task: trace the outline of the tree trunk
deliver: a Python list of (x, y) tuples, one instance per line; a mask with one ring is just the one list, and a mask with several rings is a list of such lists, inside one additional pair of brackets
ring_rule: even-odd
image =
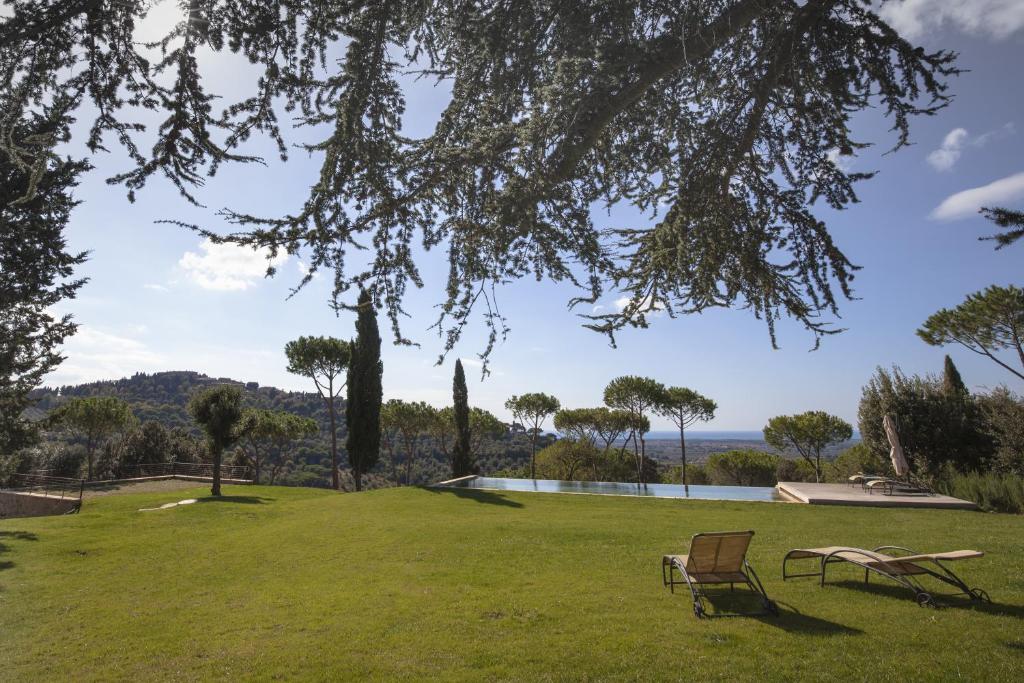
[(353, 467), (353, 476), (355, 488), (357, 492), (362, 490), (361, 474), (362, 474), (358, 467)]
[(217, 452), (213, 453), (213, 479), (212, 483), (211, 494), (216, 497), (221, 496), (221, 468), (222, 452), (218, 450)]
[(260, 458), (258, 450), (257, 450), (254, 457), (255, 467), (254, 466), (255, 474), (254, 483), (259, 486), (260, 482)]
[(537, 435), (537, 431), (540, 427), (535, 427), (531, 440), (531, 479), (536, 480), (535, 463), (536, 447)]
[(682, 466), (682, 482), (684, 487), (688, 487), (687, 472), (687, 466), (686, 449), (684, 431), (684, 429), (681, 425), (680, 430), (681, 456)]
[(331, 442), (332, 483), (332, 487), (335, 491), (340, 489), (340, 482), (338, 468), (336, 426), (335, 410), (333, 388), (333, 378), (329, 383), (329, 391), (327, 401), (329, 413)]

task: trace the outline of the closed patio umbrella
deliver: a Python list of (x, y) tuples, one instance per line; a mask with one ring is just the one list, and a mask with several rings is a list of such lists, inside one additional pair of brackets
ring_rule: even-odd
[(883, 419), (883, 426), (889, 442), (891, 446), (890, 453), (890, 458), (896, 475), (899, 477), (909, 474), (909, 466), (900, 443), (895, 423), (891, 416), (886, 414)]

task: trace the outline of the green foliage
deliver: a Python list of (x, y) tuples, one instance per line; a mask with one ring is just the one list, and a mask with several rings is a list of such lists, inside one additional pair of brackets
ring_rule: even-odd
[(777, 481), (801, 482), (812, 482), (816, 481), (816, 470), (811, 464), (801, 458), (796, 460), (783, 457), (778, 462), (776, 473), (776, 477)]
[(892, 476), (892, 469), (890, 461), (876, 450), (872, 450), (868, 445), (862, 441), (846, 449), (835, 458), (829, 471), (830, 477), (840, 483), (848, 482), (849, 477), (860, 473)]
[(1012, 473), (958, 473), (954, 472), (938, 479), (936, 489), (945, 494), (977, 503), (983, 511), (1024, 514), (1024, 476)]
[[(380, 423), (384, 444), (390, 455), (394, 484), (399, 484), (398, 471), (399, 461), (396, 457), (396, 451), (402, 456), (405, 472), (405, 484), (410, 485), (413, 480), (413, 467), (426, 444), (426, 438), (436, 429), (437, 411), (424, 402), (408, 402), (398, 399), (391, 399), (381, 406)], [(454, 432), (454, 420), (450, 431)]]
[(935, 475), (945, 463), (950, 463), (960, 472), (985, 471), (992, 456), (993, 448), (976, 401), (972, 396), (947, 395), (943, 382), (931, 377), (906, 376), (895, 366), (891, 372), (880, 368), (863, 389), (858, 411), (859, 430), (864, 444), (879, 457), (887, 460), (890, 446), (882, 425), (883, 418), (887, 413), (895, 419), (901, 444), (912, 466), (927, 476)]
[(946, 395), (950, 397), (967, 397), (970, 393), (965, 384), (956, 366), (948, 354), (944, 357), (943, 380), (943, 390)]
[(117, 433), (126, 433), (138, 423), (129, 405), (119, 398), (98, 396), (86, 398), (74, 398), (68, 401), (51, 413), (51, 422), (67, 429), (84, 442), (87, 461), (87, 478), (94, 479), (94, 453)]
[(991, 240), (996, 242), (996, 251), (1013, 243), (1024, 236), (1024, 211), (1016, 211), (1005, 208), (982, 208), (981, 213), (999, 227), (1009, 229), (1005, 232), (980, 238), (982, 240)]
[[(969, 295), (964, 302), (952, 309), (943, 309), (931, 315), (917, 332), (918, 336), (928, 344), (938, 346), (957, 343), (974, 352), (987, 357), (1020, 379), (1024, 379), (1024, 289), (1013, 286), (1002, 287), (993, 285), (980, 292)], [(1020, 366), (1020, 370), (1013, 367), (996, 354), (1009, 349)]]
[[(348, 380), (346, 373), (352, 364), (354, 350), (352, 345), (342, 340), (331, 337), (302, 337), (286, 344), (285, 353), (288, 360), (287, 371), (312, 379), (320, 395), (326, 403), (330, 422), (329, 432), (331, 447), (331, 475), (332, 487), (337, 491), (340, 486), (338, 467), (339, 463), (337, 451), (336, 399), (346, 387)], [(360, 476), (356, 476), (356, 481), (358, 486)]]
[[(643, 463), (646, 458), (646, 448), (644, 435), (649, 429), (646, 413), (655, 409), (663, 400), (665, 393), (664, 385), (650, 378), (635, 376), (622, 376), (612, 380), (606, 387), (603, 394), (604, 402), (610, 408), (628, 412), (632, 417), (631, 433), (634, 443), (634, 451), (636, 466), (636, 482), (642, 484), (644, 471)], [(639, 439), (639, 449), (635, 448)]]
[(1015, 395), (1003, 386), (988, 394), (976, 397), (979, 404), (986, 432), (994, 447), (993, 467), (999, 471), (1018, 474), (1024, 477), (1024, 399)]
[(213, 478), (211, 492), (213, 496), (221, 496), (220, 471), (224, 451), (233, 446), (240, 437), (239, 424), (242, 417), (242, 391), (235, 385), (221, 385), (206, 389), (196, 394), (189, 402), (189, 412), (204, 431), (213, 463)]
[(271, 469), (269, 484), (273, 484), (280, 470), (289, 462), (288, 449), (295, 441), (315, 435), (318, 431), (318, 424), (313, 420), (282, 411), (273, 411), (264, 409), (248, 408), (243, 411), (238, 428), (245, 463), (253, 469), (255, 483), (260, 484), (262, 465), (267, 464)]
[(486, 443), (490, 441), (495, 441), (504, 435), (508, 427), (489, 411), (476, 407), (472, 407), (469, 413), (469, 424), (471, 451), (474, 457), (472, 473), (477, 473), (479, 469), (475, 459), (483, 450)]
[(531, 438), (531, 449), (530, 478), (536, 478), (536, 459), (537, 443), (544, 421), (559, 410), (560, 404), (557, 398), (543, 393), (536, 392), (511, 397), (505, 402), (505, 406), (513, 415), (515, 420), (521, 423), (529, 431)]
[(720, 485), (763, 486), (773, 486), (777, 483), (776, 474), (781, 457), (761, 451), (748, 450), (736, 450), (712, 454), (705, 463), (705, 469), (712, 484)]
[(587, 473), (593, 471), (602, 454), (594, 445), (586, 441), (576, 441), (564, 439), (557, 441), (541, 450), (537, 455), (537, 470), (538, 478), (572, 481), (584, 478)]
[(779, 416), (771, 418), (763, 430), (765, 441), (775, 449), (784, 452), (791, 449), (797, 452), (815, 470), (815, 481), (821, 481), (823, 475), (821, 453), (827, 446), (849, 440), (852, 435), (852, 426), (840, 418), (821, 411), (809, 411), (801, 414), (788, 416)]
[[(223, 164), (263, 161), (239, 149), (262, 134), (287, 158), (283, 111), (302, 129), (325, 130), (322, 138), (299, 145), (322, 161), (308, 194), (285, 217), (252, 215), (244, 206), (224, 213), (238, 227), (218, 240), (287, 253), (309, 252), (312, 268), (333, 270), (334, 300), (365, 286), (384, 307), (398, 338), (406, 288), (423, 285), (417, 255), (438, 244), (446, 245), (449, 266), (438, 325), (450, 351), (477, 304), (490, 328), (488, 350), (506, 329), (494, 306), (492, 284), (530, 277), (572, 282), (582, 289), (575, 301), (592, 302), (612, 286), (632, 298), (623, 311), (595, 318), (589, 325), (609, 334), (626, 325), (645, 326), (652, 310), (680, 313), (740, 305), (766, 321), (774, 342), (774, 320), (790, 315), (818, 336), (834, 332), (820, 319), (837, 311), (855, 270), (811, 208), (817, 199), (838, 210), (857, 200), (854, 185), (872, 174), (846, 171), (835, 159), (867, 145), (854, 138), (850, 121), (861, 111), (881, 112), (896, 133), (895, 149), (909, 144), (911, 116), (933, 114), (948, 103), (946, 79), (956, 73), (954, 53), (914, 47), (862, 0), (798, 3), (735, 0), (731, 2), (514, 3), (494, 8), (445, 0), (372, 4), (285, 0), (270, 5), (217, 0), (179, 4), (179, 17), (147, 42), (135, 35), (152, 3), (128, 0), (94, 10), (93, 5), (18, 2), (0, 24), (0, 73), (11, 74), (0, 101), (2, 151), (21, 159), (34, 142), (9, 130), (12, 122), (29, 119), (42, 101), (55, 103), (46, 119), (82, 115), (81, 143), (97, 155), (111, 139), (122, 146), (132, 166), (109, 179), (125, 185), (130, 199), (153, 177), (164, 177), (188, 200), (198, 204), (197, 188)], [(447, 104), (424, 138), (403, 131), (409, 72), (430, 73)], [(626, 201), (655, 224), (603, 233), (590, 218), (593, 205)], [(258, 76), (248, 88), (233, 78), (221, 112), (216, 72), (228, 51), (251, 64)], [(353, 264), (349, 254), (372, 245), (368, 264)], [(159, 123), (150, 131), (139, 120), (153, 118)]]
[(595, 446), (599, 435), (600, 422), (609, 420), (608, 415), (611, 411), (606, 408), (579, 408), (577, 409), (560, 409), (555, 413), (553, 422), (556, 430), (570, 440)]
[(455, 439), (452, 454), (452, 478), (466, 476), (473, 473), (476, 468), (473, 458), (473, 451), (471, 441), (470, 411), (468, 400), (468, 391), (463, 367), (460, 359), (456, 359), (453, 382), (453, 414)]
[(25, 413), (35, 402), (30, 394), (63, 360), (59, 349), (65, 339), (76, 331), (70, 315), (56, 316), (51, 307), (73, 298), (85, 281), (72, 279), (74, 269), (85, 261), (87, 253), (69, 253), (64, 232), (72, 209), (79, 203), (71, 197), (80, 175), (90, 167), (87, 163), (58, 158), (52, 151), (54, 145), (67, 138), (69, 121), (58, 116), (53, 122), (43, 117), (32, 117), (30, 123), (22, 122), (12, 131), (5, 129), (9, 122), (0, 125), (6, 135), (35, 140), (32, 148), (23, 159), (0, 151), (0, 453), (8, 454), (35, 443), (39, 437), (38, 425), (27, 419)]
[(670, 419), (680, 431), (681, 459), (682, 463), (680, 478), (683, 485), (688, 484), (685, 429), (698, 421), (705, 422), (713, 419), (717, 404), (712, 400), (691, 389), (683, 387), (669, 387), (664, 391), (660, 401), (655, 407), (655, 411), (659, 414)]
[(346, 404), (346, 423), (348, 427), (347, 450), (356, 490), (362, 490), (362, 476), (376, 465), (380, 458), (381, 435), (380, 417), (382, 400), (382, 380), (383, 366), (380, 355), (381, 338), (379, 334), (374, 303), (369, 293), (365, 290), (360, 293), (357, 309), (356, 339), (352, 347), (352, 357), (348, 375), (348, 400)]

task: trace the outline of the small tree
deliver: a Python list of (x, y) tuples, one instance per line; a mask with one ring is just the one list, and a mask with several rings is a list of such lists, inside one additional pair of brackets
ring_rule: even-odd
[(248, 465), (253, 468), (255, 484), (260, 484), (262, 465), (266, 462), (271, 465), (271, 483), (272, 485), (279, 469), (283, 466), (287, 447), (294, 441), (315, 435), (319, 429), (315, 420), (302, 417), (283, 411), (250, 408), (243, 411), (239, 427), (240, 441), (244, 457)]
[(944, 357), (943, 382), (943, 391), (949, 398), (963, 398), (969, 396), (969, 392), (958, 370), (948, 354)]
[(189, 413), (205, 433), (213, 463), (213, 478), (211, 494), (220, 497), (221, 464), (224, 451), (232, 446), (239, 437), (238, 425), (242, 417), (242, 397), (240, 388), (232, 385), (220, 385), (203, 390), (193, 396), (188, 405)]
[(380, 417), (382, 401), (382, 379), (383, 367), (380, 355), (381, 342), (373, 300), (367, 291), (363, 290), (359, 296), (356, 322), (357, 336), (352, 348), (352, 359), (348, 377), (348, 400), (346, 406), (346, 420), (348, 428), (347, 450), (356, 490), (362, 490), (362, 475), (374, 467), (379, 460), (381, 439)]
[(87, 459), (87, 477), (91, 480), (94, 474), (94, 455), (97, 449), (117, 433), (127, 431), (138, 423), (129, 405), (118, 397), (96, 397), (73, 398), (58, 408), (51, 414), (54, 423), (63, 425), (84, 442)]
[(1000, 227), (1009, 229), (1005, 232), (996, 234), (978, 239), (995, 241), (997, 250), (1009, 245), (1024, 237), (1024, 211), (1016, 211), (1005, 208), (984, 208), (980, 210), (985, 217)]
[[(454, 410), (451, 406), (432, 410), (428, 431), (436, 446), (443, 454), (450, 467), (454, 469), (452, 461), (451, 445), (454, 439), (455, 431)], [(472, 413), (471, 415), (471, 432), (472, 430)]]
[(475, 473), (478, 468), (476, 461), (482, 453), (484, 442), (499, 438), (507, 431), (507, 426), (494, 415), (488, 411), (477, 407), (470, 408), (469, 419), (470, 446), (472, 469), (470, 473)]
[[(1020, 379), (1024, 379), (1024, 290), (1011, 285), (1006, 287), (991, 286), (981, 292), (969, 295), (964, 302), (952, 309), (943, 309), (930, 316), (917, 332), (918, 336), (928, 344), (939, 347), (956, 342), (971, 351), (987, 357)], [(1006, 349), (1016, 353), (1021, 370), (1015, 368), (995, 354)]]
[(712, 400), (691, 389), (683, 387), (669, 387), (664, 392), (659, 403), (654, 407), (657, 413), (671, 420), (679, 430), (681, 451), (681, 479), (684, 486), (688, 485), (686, 449), (684, 429), (699, 421), (704, 422), (713, 419), (717, 404)]
[(776, 474), (780, 458), (773, 454), (751, 449), (743, 449), (711, 454), (708, 458), (705, 468), (712, 483), (717, 484), (747, 486), (773, 486), (777, 483)]
[(821, 411), (810, 411), (798, 415), (773, 417), (764, 429), (764, 438), (768, 444), (780, 451), (784, 451), (791, 448), (813, 467), (816, 481), (820, 483), (822, 476), (821, 451), (830, 445), (849, 440), (852, 435), (852, 426), (840, 418)]
[(560, 408), (560, 403), (555, 397), (542, 393), (528, 393), (521, 396), (513, 396), (505, 402), (505, 407), (512, 412), (514, 419), (523, 424), (529, 432), (531, 437), (531, 460), (530, 473), (531, 479), (536, 479), (536, 445), (543, 423)]
[(434, 419), (435, 409), (423, 402), (407, 402), (395, 399), (389, 401), (386, 405), (386, 420), (384, 424), (386, 428), (393, 429), (396, 441), (400, 443), (405, 456), (405, 485), (411, 484), (412, 467), (420, 452), (424, 437), (429, 434)]
[(352, 359), (352, 349), (350, 343), (331, 337), (303, 337), (285, 344), (285, 353), (288, 360), (287, 371), (312, 379), (320, 396), (324, 400), (328, 413), (330, 434), (332, 473), (332, 488), (338, 490), (340, 486), (338, 466), (336, 423), (336, 399), (346, 387), (347, 381), (345, 373)]
[[(665, 388), (661, 383), (648, 377), (630, 376), (622, 376), (611, 381), (604, 390), (604, 401), (607, 406), (629, 412), (633, 418), (634, 428), (632, 433), (636, 463), (637, 483), (643, 483), (644, 461), (646, 459), (644, 434), (649, 430), (646, 413), (660, 404), (663, 399)], [(648, 429), (636, 429), (645, 423)], [(639, 438), (639, 451), (636, 447)]]
[(470, 411), (468, 401), (468, 392), (463, 367), (460, 359), (456, 359), (453, 382), (453, 409), (455, 441), (452, 453), (452, 476), (456, 478), (471, 474), (474, 469), (470, 428)]

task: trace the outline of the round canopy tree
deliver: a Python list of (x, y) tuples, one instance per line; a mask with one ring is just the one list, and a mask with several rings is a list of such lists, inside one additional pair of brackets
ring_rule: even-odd
[(224, 451), (234, 445), (241, 435), (238, 428), (242, 417), (242, 397), (240, 388), (232, 385), (220, 385), (203, 390), (191, 398), (187, 410), (206, 435), (209, 449), (213, 462), (213, 470), (211, 495), (221, 497), (221, 465)]
[(665, 391), (655, 409), (657, 413), (671, 420), (679, 429), (680, 437), (682, 469), (681, 474), (683, 486), (687, 486), (687, 461), (686, 456), (685, 429), (698, 421), (705, 422), (713, 419), (717, 404), (712, 400), (691, 389), (683, 387), (669, 387)]

